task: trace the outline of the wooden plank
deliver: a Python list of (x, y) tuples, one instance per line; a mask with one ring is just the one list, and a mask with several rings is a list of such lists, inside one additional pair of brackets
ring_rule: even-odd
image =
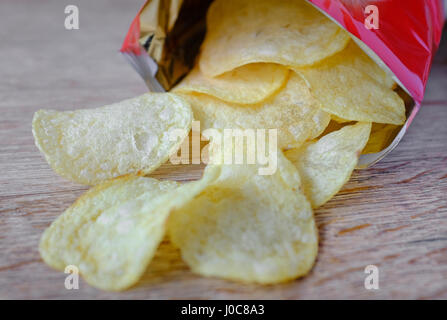
[[(0, 298), (60, 298), (64, 299), (93, 298), (153, 299), (168, 298), (245, 298), (249, 299), (354, 298), (370, 299), (385, 298), (447, 298), (447, 167), (447, 46), (445, 42), (434, 64), (424, 105), (401, 144), (388, 156), (373, 168), (356, 172), (351, 180), (335, 198), (316, 212), (320, 235), (320, 249), (317, 264), (308, 277), (287, 284), (267, 287), (241, 284), (196, 276), (190, 272), (175, 249), (165, 242), (141, 282), (134, 288), (123, 293), (109, 293), (92, 288), (82, 281), (79, 290), (65, 290), (64, 285), (65, 274), (50, 269), (41, 261), (37, 249), (39, 238), (45, 228), (87, 188), (63, 180), (53, 173), (35, 147), (30, 129), (33, 112), (43, 107), (62, 110), (103, 105), (145, 92), (143, 83), (117, 52), (128, 25), (142, 1), (70, 1), (80, 7), (81, 31), (68, 31), (63, 28), (63, 4), (55, 0), (43, 2), (21, 2), (8, 0), (1, 2), (2, 22), (8, 28), (0, 28), (3, 41), (0, 56), (2, 75), (0, 79), (0, 221)], [(198, 178), (203, 167), (174, 167), (166, 165), (154, 173), (154, 177), (187, 180)], [(370, 291), (364, 289), (364, 267), (370, 264), (378, 265), (380, 272), (380, 290)], [(26, 12), (34, 12), (33, 16), (22, 14)]]

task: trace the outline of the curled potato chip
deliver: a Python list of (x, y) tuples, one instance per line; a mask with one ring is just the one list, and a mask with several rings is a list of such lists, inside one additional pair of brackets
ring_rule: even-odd
[(337, 131), (341, 129), (345, 126), (355, 124), (355, 122), (343, 122), (341, 123), (334, 120), (331, 120), (330, 122), (324, 131), (317, 139), (324, 136), (329, 134), (335, 131)]
[(339, 117), (333, 114), (331, 115), (331, 119), (340, 124), (342, 124), (347, 123), (353, 121), (351, 120), (347, 120)]
[(285, 154), (288, 159), (297, 167), (303, 182), (304, 193), (307, 197), (314, 208), (320, 207), (332, 198), (342, 187), (349, 179), (358, 162), (359, 157), (368, 140), (371, 129), (371, 123), (360, 123), (350, 126), (346, 126), (339, 130), (322, 137), (317, 141), (307, 143), (300, 148), (288, 150)]
[(362, 154), (376, 153), (381, 151), (388, 147), (392, 142), (401, 129), (401, 126), (394, 125), (388, 124), (383, 124), (373, 123), (372, 125), (371, 134), (368, 142), (364, 149), (363, 148)]
[(118, 291), (126, 289), (135, 283), (141, 277), (165, 234), (165, 226), (169, 213), (176, 208), (180, 207), (202, 191), (213, 179), (217, 178), (219, 170), (207, 170), (207, 175), (201, 180), (180, 186), (176, 183), (167, 181), (161, 182), (155, 179), (131, 176), (126, 176), (97, 185), (86, 193), (57, 219), (52, 224), (43, 234), (40, 244), (40, 252), (43, 259), (47, 264), (56, 269), (64, 270), (68, 264), (78, 267), (79, 271), (90, 285), (106, 290)]
[(178, 86), (174, 88), (174, 92), (187, 93), (196, 92), (210, 95), (230, 103), (247, 104), (252, 104), (261, 102), (276, 92), (287, 82), (289, 70), (279, 65), (263, 63), (256, 63), (243, 66), (233, 70), (214, 78), (210, 78), (203, 75), (197, 65), (182, 82)]
[(394, 81), (352, 41), (345, 50), (311, 67), (300, 68), (295, 70), (304, 77), (310, 87), (312, 94), (320, 101), (322, 109), (340, 118), (351, 121), (373, 122), (395, 124), (399, 125), (405, 122), (405, 103), (392, 88)]
[(258, 175), (258, 165), (212, 165), (221, 167), (221, 176), (197, 197), (179, 210), (173, 211), (168, 222), (168, 233), (174, 245), (180, 248), (182, 257), (195, 273), (207, 276), (215, 276), (227, 279), (265, 284), (279, 283), (305, 275), (313, 266), (318, 248), (318, 237), (311, 207), (307, 199), (302, 193), (300, 178), (296, 169), (284, 156), (282, 152), (278, 151), (277, 171), (272, 175)]
[(305, 1), (275, 0), (216, 0), (210, 7), (207, 17), (207, 33), (202, 48), (200, 59), (200, 68), (204, 74), (211, 77), (219, 75), (246, 64), (261, 62), (276, 63), (296, 67), (310, 65), (319, 61), (343, 49), (349, 41), (349, 35), (333, 22)]
[(62, 176), (71, 180), (82, 184), (93, 185), (111, 178), (130, 173), (140, 173), (147, 174), (153, 171), (169, 158), (172, 153), (176, 152), (184, 137), (171, 142), (170, 132), (177, 129), (184, 129), (186, 138), (191, 126), (192, 114), (190, 106), (174, 94), (145, 94), (145, 95), (100, 108), (63, 112), (48, 110), (39, 110), (33, 117), (33, 133), (36, 145), (45, 156), (46, 160), (55, 171)]
[(311, 95), (303, 80), (293, 72), (285, 87), (278, 94), (259, 104), (241, 106), (241, 105), (227, 103), (206, 95), (198, 94), (181, 95), (191, 104), (195, 119), (200, 121), (201, 127), (204, 130), (211, 128), (218, 129), (278, 129), (278, 147), (286, 148), (299, 146), (306, 140), (315, 138), (323, 132), (330, 120), (330, 115), (319, 108), (317, 103)]

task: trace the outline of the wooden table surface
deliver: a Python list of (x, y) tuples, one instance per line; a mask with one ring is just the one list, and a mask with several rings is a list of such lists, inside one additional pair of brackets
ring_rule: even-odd
[[(64, 1), (30, 1), (2, 0), (0, 4), (0, 71), (0, 298), (44, 298), (81, 299), (100, 298), (179, 299), (208, 298), (289, 299), (350, 298), (371, 299), (388, 298), (416, 299), (447, 298), (447, 40), (435, 60), (422, 109), (397, 149), (372, 168), (356, 172), (351, 180), (335, 198), (315, 213), (319, 227), (320, 245), (318, 260), (312, 272), (303, 279), (277, 286), (243, 285), (222, 280), (202, 278), (191, 273), (179, 257), (179, 253), (165, 242), (141, 282), (135, 287), (123, 293), (109, 293), (94, 289), (81, 280), (79, 290), (65, 290), (64, 285), (65, 274), (52, 270), (43, 263), (37, 250), (39, 238), (46, 227), (87, 189), (58, 177), (49, 167), (34, 145), (31, 129), (31, 120), (34, 112), (40, 108), (51, 108), (61, 110), (100, 106), (144, 93), (146, 89), (143, 82), (119, 54), (118, 50), (129, 25), (143, 0), (80, 1), (70, 0), (80, 9), (80, 30), (68, 31), (64, 29)], [(201, 167), (185, 167), (175, 168), (164, 166), (152, 176), (185, 180), (198, 178)], [(365, 267), (371, 264), (378, 266), (380, 290), (364, 289)]]

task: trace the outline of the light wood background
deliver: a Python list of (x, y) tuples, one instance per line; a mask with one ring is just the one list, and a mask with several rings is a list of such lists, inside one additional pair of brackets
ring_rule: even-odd
[[(101, 106), (146, 92), (144, 83), (117, 52), (130, 23), (143, 1), (138, 0), (84, 1), (70, 0), (69, 4), (78, 4), (80, 11), (80, 31), (64, 30), (64, 1), (31, 1), (1, 0), (0, 5), (0, 73), (0, 298), (60, 298), (64, 299), (117, 298), (163, 299), (198, 298), (298, 299), (343, 298), (373, 299), (384, 298), (420, 299), (447, 298), (447, 46), (446, 42), (435, 60), (423, 108), (400, 145), (388, 156), (373, 168), (355, 173), (352, 179), (334, 199), (316, 212), (320, 235), (320, 252), (314, 270), (303, 279), (282, 285), (266, 287), (240, 284), (193, 275), (181, 260), (177, 251), (164, 243), (143, 279), (134, 289), (121, 293), (106, 293), (93, 288), (81, 281), (79, 290), (65, 290), (64, 274), (50, 269), (41, 261), (37, 249), (39, 239), (44, 229), (87, 188), (69, 182), (55, 175), (34, 146), (31, 130), (32, 114), (40, 108), (69, 109)], [(200, 176), (200, 167), (169, 168), (165, 166), (155, 173), (156, 177), (190, 180)], [(380, 290), (369, 291), (364, 288), (365, 267), (371, 264), (378, 265), (380, 272)]]

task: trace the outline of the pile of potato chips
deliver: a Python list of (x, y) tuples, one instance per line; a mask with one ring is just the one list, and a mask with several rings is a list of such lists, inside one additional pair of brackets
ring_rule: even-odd
[[(97, 109), (62, 112), (41, 110), (34, 115), (33, 132), (36, 143), (50, 165), (58, 174), (72, 181), (93, 186), (55, 221), (43, 234), (40, 245), (41, 256), (47, 264), (62, 271), (68, 265), (76, 265), (88, 284), (106, 290), (123, 290), (135, 284), (149, 266), (150, 262), (165, 235), (180, 250), (183, 258), (194, 273), (239, 281), (270, 284), (288, 281), (307, 274), (314, 264), (318, 248), (318, 234), (312, 211), (331, 199), (349, 179), (362, 152), (376, 152), (383, 149), (392, 132), (405, 122), (405, 103), (394, 90), (395, 84), (350, 38), (347, 33), (304, 0), (216, 0), (210, 7), (207, 18), (207, 32), (197, 64), (187, 77), (169, 93), (152, 93)], [(269, 175), (258, 175), (259, 164), (229, 164), (218, 160), (220, 152), (210, 152), (210, 160), (200, 180), (183, 184), (146, 177), (178, 151), (183, 140), (187, 138), (193, 119), (200, 121), (202, 129), (278, 129), (277, 171)], [(234, 148), (211, 141), (210, 150)], [(176, 130), (182, 131), (177, 140), (169, 139)]]

